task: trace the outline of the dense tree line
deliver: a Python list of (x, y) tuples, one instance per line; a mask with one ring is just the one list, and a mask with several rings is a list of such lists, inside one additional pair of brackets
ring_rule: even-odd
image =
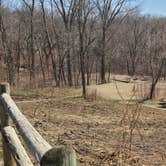
[[(19, 0), (19, 5), (13, 7), (1, 0), (0, 5), (0, 53), (1, 67), (0, 65), (1, 74), (12, 84), (19, 84), (22, 72), (26, 70), (28, 74), (26, 77), (30, 85), (37, 85), (39, 74), (42, 78), (43, 85), (48, 80), (54, 80), (57, 86), (65, 85), (70, 86), (77, 86), (82, 85), (83, 89), (83, 96), (86, 97), (86, 85), (93, 83), (104, 83), (110, 81), (110, 73), (116, 73), (127, 74), (132, 76), (137, 75), (150, 75), (152, 78), (152, 91), (160, 77), (166, 75), (165, 61), (166, 55), (166, 27), (166, 18), (156, 18), (148, 16), (141, 16), (139, 12), (129, 5), (130, 0), (40, 0)], [(4, 78), (1, 75), (1, 80)]]

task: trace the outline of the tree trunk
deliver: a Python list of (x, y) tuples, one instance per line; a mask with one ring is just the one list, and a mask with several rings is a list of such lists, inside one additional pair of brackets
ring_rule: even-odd
[(102, 84), (106, 83), (105, 74), (105, 47), (106, 33), (105, 35), (106, 31), (104, 26), (102, 30), (103, 31), (102, 34), (102, 46), (101, 50), (102, 48), (101, 53), (101, 84)]
[(72, 86), (73, 85), (72, 78), (71, 64), (70, 50), (68, 50), (67, 55), (67, 69), (68, 75), (67, 73), (68, 78), (68, 82), (69, 86)]
[(82, 53), (80, 51), (80, 56), (81, 70), (82, 84), (82, 94), (85, 99), (86, 97), (86, 87), (85, 74), (84, 60)]

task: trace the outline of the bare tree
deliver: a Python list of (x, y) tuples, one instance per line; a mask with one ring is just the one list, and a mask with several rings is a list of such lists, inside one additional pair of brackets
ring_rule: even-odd
[(107, 0), (99, 1), (101, 0), (96, 0), (96, 5), (99, 13), (100, 21), (100, 29), (101, 33), (99, 39), (99, 47), (100, 49), (99, 54), (101, 59), (100, 62), (101, 62), (100, 67), (100, 73), (101, 83), (105, 83), (106, 81), (105, 77), (106, 71), (105, 59), (106, 55), (106, 51), (107, 43), (109, 39), (110, 28), (113, 22), (123, 9), (124, 6), (126, 2), (126, 0), (114, 0), (116, 1), (111, 0)]
[(30, 81), (35, 81), (35, 55), (34, 40), (34, 16), (35, 4), (35, 0), (31, 0), (30, 3), (25, 0), (22, 0), (25, 5), (28, 9), (30, 13), (29, 17), (30, 19), (29, 24), (30, 24), (29, 39), (30, 37), (29, 46), (29, 50), (28, 50), (29, 52), (28, 53), (30, 54), (29, 59), (29, 63), (30, 77)]
[[(151, 20), (148, 29), (149, 32), (147, 33), (148, 37), (147, 48), (149, 67), (151, 78), (152, 79), (151, 83), (150, 92), (147, 98), (148, 99), (152, 99), (154, 95), (155, 88), (161, 76), (163, 68), (166, 63), (166, 60), (165, 47), (163, 47), (165, 43), (166, 36), (163, 36), (163, 32), (165, 31), (165, 23), (161, 20)], [(160, 29), (160, 31), (157, 30)]]
[(7, 73), (8, 77), (7, 77), (10, 84), (13, 84), (14, 82), (14, 77), (15, 73), (14, 68), (14, 62), (11, 44), (9, 38), (7, 34), (7, 30), (4, 24), (3, 15), (2, 1), (0, 0), (0, 26), (1, 38), (3, 47), (5, 54), (5, 62), (7, 65)]
[(76, 0), (58, 0), (54, 0), (54, 2), (61, 17), (62, 18), (65, 30), (66, 36), (65, 40), (67, 40), (66, 45), (66, 53), (65, 51), (67, 62), (67, 69), (68, 75), (67, 73), (68, 81), (69, 86), (72, 86), (72, 73), (71, 56), (71, 37), (73, 22), (75, 18), (76, 10)]
[(130, 16), (125, 19), (126, 21), (125, 25), (126, 30), (125, 30), (123, 35), (124, 39), (124, 43), (125, 47), (123, 48), (124, 54), (126, 60), (128, 76), (129, 75), (133, 76), (135, 74), (139, 61), (141, 57), (144, 53), (146, 44), (145, 33), (146, 35), (146, 26), (145, 21), (143, 17), (140, 17), (136, 15), (130, 17)]
[(88, 42), (86, 42), (86, 37), (87, 39), (86, 33), (88, 26), (88, 21), (92, 11), (94, 10), (93, 5), (90, 0), (79, 0), (77, 3), (77, 17), (78, 31), (79, 39), (78, 44), (79, 42), (79, 47), (78, 51), (80, 62), (80, 67), (82, 82), (82, 93), (84, 98), (86, 98), (86, 87), (85, 70), (85, 56), (91, 44), (93, 43), (94, 39), (89, 38)]

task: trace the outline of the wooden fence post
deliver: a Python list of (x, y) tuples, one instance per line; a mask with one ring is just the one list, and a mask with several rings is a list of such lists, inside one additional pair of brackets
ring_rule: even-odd
[(54, 148), (52, 149), (47, 152), (46, 153), (42, 158), (40, 162), (40, 165), (43, 166), (49, 166), (53, 165), (60, 166), (76, 166), (76, 155), (75, 151), (72, 147), (66, 146), (68, 147), (64, 147)]
[[(76, 155), (75, 150), (71, 147), (70, 146), (64, 147), (53, 148), (35, 129), (32, 125), (20, 111), (15, 103), (9, 94), (10, 92), (9, 84), (7, 83), (1, 83), (0, 86), (0, 98), (1, 104), (0, 102), (1, 124), (1, 132), (3, 136), (2, 139), (3, 143), (4, 165), (5, 166), (15, 166), (16, 164), (21, 166), (23, 165), (27, 166), (32, 165), (32, 164), (28, 158), (21, 143), (17, 137), (16, 133), (12, 127), (5, 127), (9, 125), (9, 115), (15, 124), (23, 139), (29, 148), (36, 158), (38, 162), (42, 166), (54, 166), (52, 165), (61, 166), (76, 166)], [(26, 159), (28, 161), (25, 161), (25, 157)]]
[[(3, 154), (4, 166), (14, 166), (16, 165), (11, 153), (4, 139), (3, 138), (2, 136), (3, 148)], [(3, 107), (2, 103), (0, 103), (0, 114), (1, 118), (0, 116), (1, 120), (1, 132), (3, 128), (9, 125), (9, 116), (5, 111)], [(4, 93), (10, 94), (10, 87), (9, 83), (1, 83), (0, 86), (0, 95), (2, 95)]]

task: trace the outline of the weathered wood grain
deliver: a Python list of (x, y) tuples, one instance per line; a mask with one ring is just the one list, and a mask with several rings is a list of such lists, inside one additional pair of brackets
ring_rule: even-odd
[(68, 146), (66, 147), (64, 147), (54, 148), (47, 152), (43, 157), (40, 162), (40, 165), (43, 166), (54, 166), (52, 165), (61, 166), (76, 166), (76, 154), (72, 147)]
[[(70, 147), (68, 147), (52, 148), (36, 130), (21, 112), (18, 108), (14, 101), (12, 99), (10, 95), (4, 90), (2, 90), (3, 92), (2, 94), (1, 92), (0, 100), (1, 104), (3, 107), (2, 111), (3, 115), (10, 115), (11, 118), (15, 124), (23, 139), (28, 147), (36, 158), (38, 162), (41, 166), (54, 166), (52, 165), (61, 166), (76, 166), (76, 154), (74, 150)], [(16, 145), (21, 147), (19, 140), (19, 139), (16, 138), (16, 134), (10, 127), (3, 129), (4, 137), (4, 141), (8, 141), (9, 146), (11, 150), (14, 154), (14, 157), (21, 155), (21, 151), (24, 151), (24, 153), (22, 157), (25, 157), (26, 152), (23, 149), (23, 146), (21, 150), (16, 148)], [(15, 158), (17, 162), (18, 166), (22, 161), (16, 159), (18, 158)], [(7, 165), (4, 166), (13, 166), (11, 163)], [(2, 126), (5, 127), (8, 123)], [(12, 149), (13, 147), (17, 149), (13, 150)], [(6, 146), (8, 151), (8, 148), (5, 144), (5, 148)], [(3, 87), (0, 89), (5, 89)], [(20, 155), (15, 155), (18, 153)]]
[[(3, 149), (3, 154), (4, 166), (14, 166), (16, 165), (15, 160), (14, 160), (10, 151), (8, 148), (8, 147), (4, 139), (2, 137)], [(2, 103), (0, 101), (0, 110), (1, 126), (1, 132), (4, 127), (9, 125), (9, 117), (8, 113), (4, 110)], [(0, 86), (0, 95), (4, 93), (10, 94), (10, 87), (8, 83), (1, 83)]]
[(33, 166), (33, 165), (27, 154), (18, 137), (15, 131), (12, 127), (8, 126), (9, 127), (5, 127), (2, 131), (3, 138), (7, 144), (12, 154), (12, 155), (14, 158), (17, 164), (17, 166)]
[(27, 119), (20, 111), (13, 100), (12, 99), (7, 93), (3, 93), (0, 98), (5, 109), (10, 115), (13, 121), (16, 125), (16, 126), (23, 138), (29, 148), (33, 154), (34, 154), (38, 161), (40, 161), (40, 160), (45, 153), (52, 148), (44, 139), (35, 129)]

